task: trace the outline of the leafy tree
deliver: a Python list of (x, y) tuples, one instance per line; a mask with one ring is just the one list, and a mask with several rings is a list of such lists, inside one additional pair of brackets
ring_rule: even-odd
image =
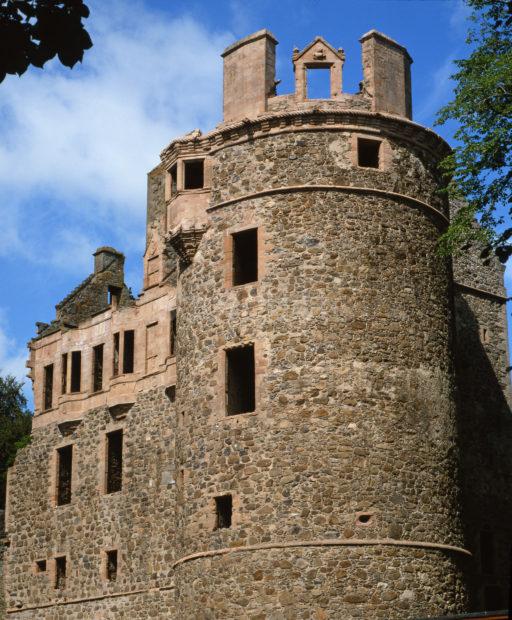
[(0, 0), (0, 83), (9, 74), (22, 75), (30, 65), (42, 68), (45, 63), (57, 55), (61, 63), (70, 68), (83, 58), (83, 52), (93, 46), (89, 35), (83, 26), (82, 19), (89, 17), (89, 10), (82, 0)]
[(17, 451), (29, 443), (32, 420), (32, 416), (27, 407), (27, 401), (22, 392), (22, 383), (18, 381), (10, 374), (5, 377), (0, 377), (0, 508), (5, 507), (5, 488), (7, 469), (13, 463)]
[[(458, 211), (446, 233), (442, 236), (440, 247), (442, 253), (447, 254), (459, 251), (467, 244), (477, 240), (486, 244), (488, 254), (493, 249), (501, 260), (505, 261), (512, 252), (512, 228), (509, 223), (512, 212), (512, 0), (464, 0), (472, 9), (472, 24), (466, 40), (472, 50), (468, 58), (456, 61), (457, 71), (452, 77), (456, 83), (453, 100), (440, 110), (436, 124), (443, 124), (450, 120), (457, 121), (458, 128), (454, 135), (458, 143), (453, 152), (442, 163), (442, 168), (448, 179), (448, 193), (452, 199), (461, 199), (465, 202)], [(475, 217), (480, 221), (480, 227), (474, 226)]]

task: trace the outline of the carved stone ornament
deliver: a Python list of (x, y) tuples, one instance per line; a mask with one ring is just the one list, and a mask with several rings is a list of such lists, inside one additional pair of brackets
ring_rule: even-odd
[(166, 246), (171, 246), (180, 259), (181, 263), (185, 266), (190, 265), (196, 253), (202, 237), (207, 229), (207, 226), (196, 227), (184, 229), (180, 226), (176, 231), (169, 233), (166, 237)]

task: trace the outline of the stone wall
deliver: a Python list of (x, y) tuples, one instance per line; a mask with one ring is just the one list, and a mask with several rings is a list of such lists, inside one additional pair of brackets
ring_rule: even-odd
[[(11, 477), (17, 482), (10, 487), (8, 528), (10, 544), (6, 557), (7, 573), (7, 604), (12, 618), (34, 619), (55, 618), (79, 619), (95, 617), (100, 609), (106, 618), (147, 618), (151, 608), (155, 617), (165, 612), (167, 618), (173, 615), (174, 506), (175, 498), (174, 463), (174, 406), (165, 395), (163, 389), (142, 393), (124, 419), (114, 420), (106, 408), (89, 411), (72, 434), (64, 437), (56, 424), (37, 430), (31, 444), (19, 453)], [(123, 486), (120, 492), (105, 494), (103, 478), (105, 470), (105, 433), (121, 427), (124, 433)], [(55, 449), (73, 443), (73, 487), (71, 504), (55, 506)], [(115, 582), (107, 581), (104, 574), (102, 553), (111, 548), (117, 548), (119, 558), (118, 575)], [(66, 588), (56, 590), (54, 557), (67, 555)], [(35, 565), (36, 560), (47, 560), (47, 570), (36, 574)]]
[[(177, 508), (178, 529), (176, 583), (183, 618), (270, 617), (284, 607), (283, 617), (403, 618), (405, 614), (463, 611), (466, 597), (460, 568), (466, 557), (458, 514), (456, 426), (451, 353), (450, 271), (447, 262), (436, 257), (435, 246), (443, 220), (441, 213), (397, 197), (401, 192), (445, 210), (437, 193), (432, 159), (425, 153), (389, 137), (387, 158), (381, 171), (354, 166), (353, 137), (348, 131), (310, 131), (285, 133), (221, 148), (215, 155), (210, 229), (206, 232), (194, 262), (180, 277), (178, 344), (178, 409), (183, 423), (177, 434), (177, 469), (184, 470)], [(256, 412), (226, 418), (224, 403), (224, 349), (249, 342), (255, 342), (257, 383)], [(264, 273), (258, 283), (225, 289), (226, 236), (249, 226), (262, 227)], [(215, 530), (214, 496), (233, 494), (233, 527)], [(335, 566), (351, 575), (337, 582)], [(319, 590), (318, 612), (310, 588)], [(381, 191), (351, 191), (353, 185)], [(247, 550), (236, 555), (226, 550), (243, 547)], [(365, 524), (358, 520), (361, 512), (370, 517)], [(365, 556), (366, 571), (357, 559)]]

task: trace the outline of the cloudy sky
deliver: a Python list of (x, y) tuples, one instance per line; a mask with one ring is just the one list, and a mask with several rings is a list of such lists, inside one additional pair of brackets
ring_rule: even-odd
[[(83, 64), (70, 71), (53, 61), (42, 70), (33, 69), (20, 78), (8, 77), (0, 86), (0, 372), (25, 376), (26, 342), (35, 334), (34, 321), (50, 321), (54, 316), (54, 305), (92, 270), (92, 252), (100, 245), (113, 245), (127, 254), (127, 281), (136, 294), (140, 289), (145, 217), (146, 174), (158, 161), (159, 152), (172, 139), (197, 127), (207, 131), (220, 121), (222, 98), (221, 51), (236, 39), (262, 28), (269, 28), (279, 40), (277, 70), (281, 94), (292, 90), (291, 52), (294, 46), (301, 48), (319, 34), (335, 46), (345, 48), (344, 91), (356, 92), (361, 76), (359, 36), (375, 27), (407, 47), (413, 58), (413, 100), (415, 121), (432, 126), (436, 110), (450, 98), (452, 61), (464, 55), (467, 12), (460, 0), (238, 0), (89, 0), (91, 15), (86, 24), (95, 45), (85, 56)], [(449, 141), (451, 127), (438, 130)]]

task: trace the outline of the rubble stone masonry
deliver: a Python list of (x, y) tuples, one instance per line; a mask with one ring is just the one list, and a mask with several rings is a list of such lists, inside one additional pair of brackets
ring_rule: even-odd
[[(143, 619), (147, 618), (287, 620), (407, 619), (505, 607), (512, 508), (510, 504), (511, 439), (506, 321), (502, 267), (493, 259), (485, 265), (477, 249), (453, 262), (436, 255), (437, 240), (451, 216), (436, 165), (450, 149), (435, 133), (411, 122), (410, 58), (405, 48), (375, 30), (364, 35), (362, 91), (353, 95), (341, 92), (344, 53), (319, 37), (293, 56), (297, 89), (294, 94), (275, 95), (274, 66), (276, 38), (262, 30), (230, 46), (225, 53), (225, 120), (207, 135), (197, 130), (169, 144), (148, 179), (148, 209), (143, 292), (134, 300), (123, 282), (123, 256), (111, 247), (97, 250), (94, 272), (58, 306), (55, 321), (41, 325), (29, 348), (36, 407), (32, 443), (19, 453), (9, 476), (6, 525), (5, 594), (8, 617), (17, 620)], [(308, 99), (307, 70), (330, 68), (331, 99)], [(80, 352), (81, 368), (69, 368), (71, 352)], [(80, 390), (70, 391), (72, 372), (80, 374)]]

